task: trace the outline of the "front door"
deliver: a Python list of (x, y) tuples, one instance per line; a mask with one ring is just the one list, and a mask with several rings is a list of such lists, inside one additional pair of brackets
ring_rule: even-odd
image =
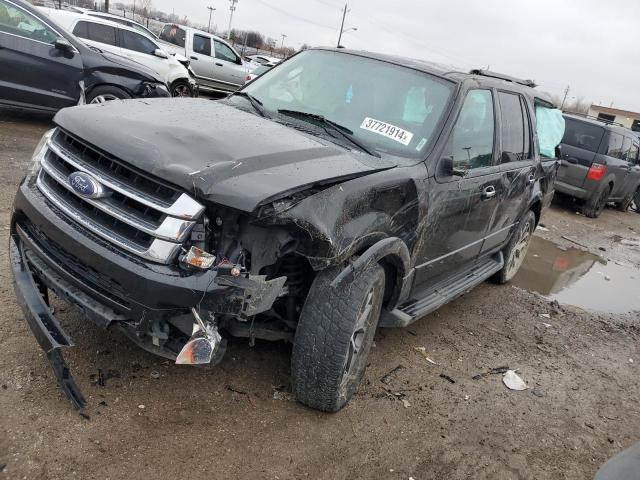
[(77, 51), (67, 52), (56, 49), (54, 42), (61, 37), (55, 30), (23, 8), (6, 0), (0, 0), (0, 65), (5, 67), (0, 67), (0, 101), (18, 106), (31, 106), (51, 110), (55, 110), (76, 104), (79, 100), (80, 90), (79, 82), (83, 73), (82, 61)]
[(194, 72), (200, 83), (211, 88), (217, 88), (213, 79), (214, 73), (213, 65), (215, 60), (212, 54), (212, 39), (208, 36), (194, 33), (191, 40), (190, 65)]
[[(454, 273), (477, 259), (486, 234), (502, 195), (500, 182), (501, 174), (496, 155), (496, 120), (493, 94), (491, 90), (478, 89), (468, 91), (434, 176), (430, 181), (429, 190), (427, 228), (424, 241), (420, 249), (416, 275), (416, 284), (430, 282)], [(453, 171), (441, 168), (445, 163), (453, 160)]]
[(156, 56), (155, 52), (158, 47), (153, 41), (144, 35), (128, 30), (122, 29), (118, 29), (120, 34), (120, 44), (123, 55), (152, 69), (159, 74), (166, 83), (170, 83), (168, 76), (170, 66), (169, 59)]
[(244, 84), (247, 73), (243, 63), (239, 56), (226, 44), (218, 40), (214, 39), (215, 55), (215, 61), (214, 76), (222, 84), (224, 88), (229, 90), (234, 91)]

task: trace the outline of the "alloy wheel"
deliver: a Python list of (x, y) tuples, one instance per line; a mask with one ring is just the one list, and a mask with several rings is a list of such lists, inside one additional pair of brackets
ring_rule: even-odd
[(109, 101), (118, 100), (120, 99), (116, 96), (112, 94), (102, 94), (104, 95), (99, 95), (95, 97), (95, 98), (91, 100), (90, 104), (98, 104), (107, 102)]
[(533, 232), (533, 224), (529, 221), (526, 226), (522, 231), (518, 240), (511, 252), (511, 254), (507, 260), (507, 265), (506, 278), (509, 280), (513, 278), (520, 268), (526, 256), (529, 247)]

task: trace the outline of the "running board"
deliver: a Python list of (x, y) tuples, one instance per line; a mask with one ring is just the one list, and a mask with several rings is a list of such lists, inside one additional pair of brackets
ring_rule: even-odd
[(405, 327), (422, 317), (434, 311), (438, 308), (470, 290), (503, 268), (504, 262), (502, 252), (498, 252), (497, 254), (482, 260), (474, 266), (435, 285), (430, 285), (422, 291), (416, 292), (412, 295), (413, 298), (405, 302), (397, 308), (391, 311), (383, 310), (379, 325), (383, 327)]

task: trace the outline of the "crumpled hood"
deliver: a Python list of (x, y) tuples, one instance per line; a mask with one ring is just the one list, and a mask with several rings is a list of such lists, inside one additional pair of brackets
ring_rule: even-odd
[(318, 183), (361, 176), (396, 166), (391, 161), (349, 151), (330, 143), (277, 123), (219, 102), (201, 99), (146, 99), (119, 101), (62, 109), (53, 121), (68, 132), (114, 156), (142, 170), (183, 188), (194, 194), (196, 198), (249, 212), (267, 200)]

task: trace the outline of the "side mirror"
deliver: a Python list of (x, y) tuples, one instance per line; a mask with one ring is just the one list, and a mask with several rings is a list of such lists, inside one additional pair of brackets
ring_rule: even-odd
[(62, 37), (60, 37), (55, 41), (54, 46), (56, 49), (66, 53), (71, 53), (74, 49), (73, 45), (66, 39)]
[(168, 54), (163, 50), (159, 48), (158, 48), (154, 50), (154, 55), (160, 58), (166, 59), (169, 58)]
[(454, 162), (453, 157), (449, 156), (443, 158), (441, 162), (444, 175), (449, 176), (453, 176), (464, 177), (467, 175), (468, 169), (460, 168), (456, 168)]

